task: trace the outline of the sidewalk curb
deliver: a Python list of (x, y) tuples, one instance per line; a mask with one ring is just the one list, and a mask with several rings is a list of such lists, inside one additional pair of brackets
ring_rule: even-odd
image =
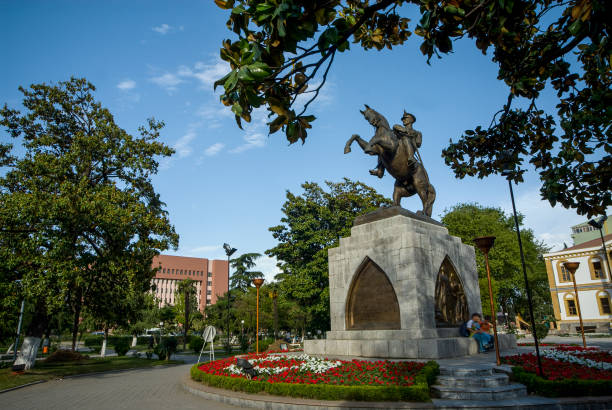
[(0, 389), (0, 394), (9, 392), (15, 390), (20, 389), (25, 387), (42, 383), (49, 381), (47, 380), (40, 380), (36, 381), (13, 387), (7, 389), (1, 390)]

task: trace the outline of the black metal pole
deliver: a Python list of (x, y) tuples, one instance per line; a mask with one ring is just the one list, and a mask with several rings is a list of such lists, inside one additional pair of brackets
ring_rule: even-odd
[(519, 225), (515, 204), (511, 180), (508, 179), (511, 197), (512, 204), (515, 223), (517, 234), (522, 267), (525, 283), (532, 328), (532, 332), (535, 344), (536, 354), (540, 376), (544, 376), (539, 350), (539, 345), (536, 330), (531, 294), (527, 275), (525, 262)]
[(228, 255), (227, 258), (228, 263), (228, 267), (227, 271), (228, 275), (227, 284), (228, 284), (227, 295), (227, 324), (226, 322), (227, 330), (227, 345), (230, 346), (230, 329), (229, 331), (230, 325), (230, 255)]
[(607, 254), (605, 243), (605, 241), (603, 233), (602, 228), (599, 228), (599, 230), (602, 242), (603, 254), (605, 260), (607, 265), (608, 270), (608, 274), (609, 278), (612, 278), (612, 270), (610, 269), (610, 265), (609, 258)]

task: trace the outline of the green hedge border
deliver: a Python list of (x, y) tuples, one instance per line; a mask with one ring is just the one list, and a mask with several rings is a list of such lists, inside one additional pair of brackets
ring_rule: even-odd
[(612, 389), (612, 380), (584, 380), (578, 379), (548, 380), (543, 378), (520, 367), (512, 367), (512, 379), (526, 386), (529, 393), (533, 393), (547, 397), (569, 397), (592, 396), (607, 396), (611, 395)]
[(434, 361), (428, 361), (415, 378), (415, 384), (407, 387), (397, 386), (347, 386), (320, 384), (305, 384), (269, 383), (225, 376), (217, 376), (206, 373), (198, 369), (198, 363), (191, 368), (191, 378), (208, 386), (249, 393), (256, 393), (265, 392), (271, 395), (296, 397), (321, 400), (379, 401), (414, 401), (423, 402), (430, 401), (430, 385), (435, 383), (439, 370), (439, 365)]

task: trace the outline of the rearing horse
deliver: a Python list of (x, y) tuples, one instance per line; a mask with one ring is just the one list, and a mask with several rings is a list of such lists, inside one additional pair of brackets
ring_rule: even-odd
[(406, 138), (398, 138), (383, 115), (366, 105), (366, 109), (360, 111), (364, 117), (376, 130), (374, 135), (368, 142), (355, 133), (347, 142), (344, 151), (345, 155), (351, 151), (351, 145), (355, 140), (366, 154), (377, 156), (379, 162), (378, 169), (369, 172), (382, 179), (385, 168), (395, 179), (393, 198), (394, 205), (400, 206), (401, 197), (409, 197), (417, 193), (423, 204), (423, 210), (416, 212), (431, 217), (433, 204), (436, 196), (435, 190), (429, 181), (428, 175), (422, 163), (414, 158), (415, 149), (410, 141)]

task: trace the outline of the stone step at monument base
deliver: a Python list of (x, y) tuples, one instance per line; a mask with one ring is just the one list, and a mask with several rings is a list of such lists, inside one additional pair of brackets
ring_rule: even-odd
[[(387, 332), (401, 332), (403, 331), (345, 331), (327, 332), (328, 339), (306, 340), (304, 344), (304, 353), (312, 355), (323, 355), (328, 357), (341, 356), (350, 356), (370, 358), (405, 359), (438, 359), (458, 357), (478, 354), (478, 346), (476, 341), (471, 338), (462, 337), (428, 338), (422, 338), (418, 339), (404, 338), (407, 334), (393, 334)], [(517, 345), (514, 335), (500, 335), (500, 350), (512, 349)]]
[(527, 392), (525, 386), (520, 384), (506, 384), (506, 385), (491, 387), (483, 387), (479, 386), (475, 387), (464, 387), (436, 385), (431, 386), (433, 394), (438, 398), (460, 400), (495, 400), (504, 400), (513, 399), (522, 396), (526, 396)]
[(444, 376), (440, 375), (438, 378), (438, 384), (453, 387), (494, 387), (507, 385), (509, 381), (509, 377), (504, 374), (495, 374), (491, 375), (486, 375), (481, 377), (465, 376)]
[(453, 410), (476, 408), (485, 409), (502, 409), (506, 410), (533, 409), (544, 410), (553, 409), (558, 410), (561, 406), (554, 400), (546, 398), (534, 396), (522, 396), (504, 400), (498, 400), (494, 402), (487, 400), (460, 400), (438, 399), (433, 399), (432, 402), (436, 409)]

